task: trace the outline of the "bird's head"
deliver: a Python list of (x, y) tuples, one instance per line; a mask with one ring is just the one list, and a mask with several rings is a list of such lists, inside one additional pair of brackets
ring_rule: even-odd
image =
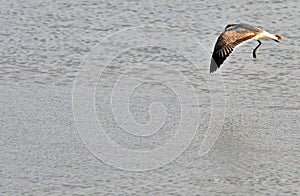
[(279, 42), (279, 40), (282, 40), (282, 37), (277, 34), (275, 34), (275, 36), (277, 39), (278, 40), (274, 39), (275, 42)]
[(280, 35), (276, 34), (274, 35), (276, 36), (278, 40), (282, 40), (282, 37)]

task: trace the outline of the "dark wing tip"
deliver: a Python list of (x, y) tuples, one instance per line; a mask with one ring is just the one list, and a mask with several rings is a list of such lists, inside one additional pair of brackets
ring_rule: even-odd
[(225, 31), (226, 30), (231, 27), (234, 26), (238, 25), (236, 24), (229, 24), (225, 27)]
[(216, 71), (216, 70), (221, 66), (217, 64), (213, 57), (211, 58), (210, 69), (210, 73), (212, 73)]
[(224, 47), (216, 51), (214, 51), (211, 59), (210, 69), (210, 73), (212, 73), (218, 69), (223, 63), (230, 54), (232, 53), (233, 49), (229, 44), (228, 46), (224, 46)]

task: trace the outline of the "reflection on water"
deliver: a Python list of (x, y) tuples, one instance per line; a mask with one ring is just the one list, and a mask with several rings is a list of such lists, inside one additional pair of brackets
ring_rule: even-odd
[[(126, 194), (184, 194), (188, 195), (229, 194), (251, 195), (262, 194), (299, 194), (298, 184), (299, 158), (299, 117), (300, 113), (299, 90), (300, 78), (298, 54), (300, 30), (297, 20), (299, 16), (299, 3), (295, 1), (260, 2), (260, 6), (252, 2), (214, 1), (188, 2), (162, 2), (124, 1), (100, 2), (95, 1), (83, 2), (75, 2), (60, 0), (51, 3), (39, 0), (30, 2), (9, 1), (1, 3), (0, 55), (1, 59), (0, 80), (0, 114), (2, 156), (1, 161), (1, 193), (5, 195), (28, 194), (105, 194), (109, 193)], [(175, 135), (180, 119), (180, 101), (172, 89), (162, 83), (167, 82), (180, 86), (176, 73), (181, 72), (189, 81), (185, 83), (195, 90), (199, 103), (191, 106), (200, 110), (199, 126), (195, 136), (184, 152), (171, 163), (158, 169), (142, 172), (132, 172), (119, 170), (105, 164), (93, 156), (78, 136), (73, 117), (72, 104), (73, 82), (84, 61), (90, 57), (95, 47), (104, 38), (126, 28), (146, 24), (169, 27), (174, 34), (192, 34), (202, 49), (188, 48), (185, 52), (199, 55), (202, 62), (194, 66), (185, 56), (167, 48), (153, 46), (132, 48), (116, 56), (106, 57), (113, 59), (106, 68), (96, 88), (95, 108), (100, 122), (114, 142), (130, 149), (154, 149), (164, 144)], [(281, 44), (264, 41), (258, 52), (258, 59), (252, 59), (252, 49), (256, 46), (256, 42), (250, 42), (237, 49), (226, 61), (219, 72), (223, 78), (226, 90), (227, 106), (225, 122), (215, 147), (206, 156), (200, 157), (198, 152), (211, 118), (211, 96), (205, 76), (207, 74), (211, 51), (218, 35), (228, 23), (244, 22), (262, 26), (268, 31), (280, 34), (283, 38)], [(128, 101), (131, 117), (143, 126), (152, 120), (148, 110), (153, 102), (163, 103), (166, 113), (164, 126), (149, 138), (142, 138), (132, 135), (116, 125), (115, 119), (109, 111), (111, 87), (119, 76), (131, 79), (123, 83), (130, 86), (137, 81), (141, 82)], [(105, 46), (110, 51), (118, 50), (118, 44)], [(152, 37), (142, 37), (134, 41), (138, 43)], [(184, 44), (176, 47), (181, 48), (193, 41), (188, 38)], [(158, 77), (161, 82), (156, 83)]]

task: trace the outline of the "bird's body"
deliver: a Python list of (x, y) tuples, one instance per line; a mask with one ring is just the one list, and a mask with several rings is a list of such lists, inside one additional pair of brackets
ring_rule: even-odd
[(247, 41), (254, 40), (258, 40), (259, 44), (253, 51), (253, 57), (256, 58), (256, 52), (257, 48), (262, 44), (259, 40), (273, 40), (277, 42), (282, 39), (280, 35), (272, 34), (264, 30), (263, 28), (246, 24), (230, 24), (225, 27), (225, 31), (221, 33), (215, 45), (214, 50), (211, 61), (210, 67), (210, 71), (211, 73), (217, 70), (225, 60), (233, 51), (234, 49)]

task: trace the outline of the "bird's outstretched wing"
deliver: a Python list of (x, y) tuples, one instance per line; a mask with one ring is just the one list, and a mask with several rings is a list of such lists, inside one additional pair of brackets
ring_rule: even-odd
[(211, 60), (210, 69), (210, 73), (211, 73), (217, 70), (225, 60), (233, 51), (234, 48), (249, 40), (250, 40), (257, 35), (257, 32), (250, 31), (246, 29), (240, 27), (238, 28), (234, 28), (230, 30), (227, 30), (220, 34), (216, 43), (214, 49)]

